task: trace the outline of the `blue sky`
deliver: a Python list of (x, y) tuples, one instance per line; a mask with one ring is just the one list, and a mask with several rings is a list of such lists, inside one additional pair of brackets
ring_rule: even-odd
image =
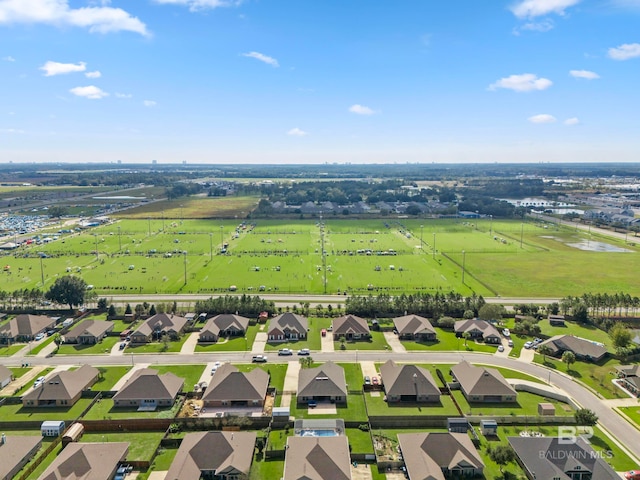
[(640, 0), (242, 0), (0, 0), (0, 162), (67, 162), (250, 163), (432, 163), (640, 161)]

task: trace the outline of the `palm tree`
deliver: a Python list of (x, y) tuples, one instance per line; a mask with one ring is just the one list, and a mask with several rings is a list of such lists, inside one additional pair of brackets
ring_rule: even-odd
[(547, 355), (551, 355), (553, 353), (551, 349), (548, 345), (544, 344), (540, 344), (537, 350), (539, 354), (543, 355), (543, 363), (546, 363), (546, 357)]

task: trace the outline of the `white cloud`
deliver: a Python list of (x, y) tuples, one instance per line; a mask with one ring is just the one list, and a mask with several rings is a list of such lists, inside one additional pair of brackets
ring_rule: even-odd
[(595, 79), (599, 79), (601, 77), (596, 73), (591, 71), (585, 70), (572, 70), (568, 73), (575, 78), (579, 78), (591, 80)]
[(241, 0), (153, 0), (159, 4), (167, 4), (188, 6), (189, 10), (193, 12), (201, 10), (223, 7), (238, 6), (241, 2)]
[(614, 48), (610, 48), (608, 51), (608, 56), (615, 60), (627, 60), (633, 58), (640, 57), (640, 43), (634, 43), (632, 44), (624, 44)]
[(302, 130), (296, 127), (297, 128), (293, 128), (287, 132), (287, 135), (294, 136), (298, 136), (300, 137), (308, 135), (308, 132)]
[(11, 62), (15, 62), (15, 58), (11, 56), (7, 56), (2, 58), (3, 61)]
[(13, 134), (22, 134), (26, 133), (25, 131), (20, 129), (9, 128), (7, 129), (0, 129), (0, 133)]
[(554, 123), (557, 121), (555, 117), (551, 115), (547, 114), (540, 114), (529, 117), (528, 119), (531, 123), (540, 124), (545, 124)]
[(144, 100), (143, 103), (144, 106), (147, 107), (153, 107), (157, 105), (157, 102), (152, 100)]
[(132, 94), (128, 94), (116, 92), (115, 95), (116, 98), (124, 99), (128, 99), (133, 97), (133, 95)]
[(579, 3), (582, 0), (521, 0), (509, 7), (514, 15), (519, 18), (530, 18), (547, 15), (553, 13), (560, 15), (564, 14), (566, 9)]
[(528, 22), (521, 25), (513, 29), (513, 35), (519, 35), (523, 31), (547, 32), (553, 29), (555, 25), (552, 19), (545, 19), (539, 22)]
[(578, 118), (576, 117), (572, 117), (567, 119), (562, 123), (567, 126), (571, 126), (578, 125), (580, 122)]
[(260, 61), (268, 64), (273, 66), (274, 67), (279, 67), (279, 65), (278, 61), (274, 58), (263, 54), (258, 52), (252, 51), (254, 52), (244, 53), (243, 52), (242, 56), (256, 59)]
[(69, 92), (77, 96), (84, 97), (90, 99), (100, 99), (109, 95), (109, 94), (104, 91), (98, 87), (94, 86), (86, 86), (84, 87), (76, 87), (69, 90)]
[(501, 88), (513, 90), (519, 92), (524, 92), (544, 90), (550, 87), (554, 83), (550, 80), (545, 78), (538, 78), (536, 74), (524, 73), (526, 74), (513, 75), (506, 77), (500, 79), (488, 87), (491, 91)]
[(86, 28), (92, 33), (106, 33), (118, 31), (129, 31), (145, 35), (149, 34), (145, 24), (138, 19), (122, 9), (105, 6), (90, 6), (78, 8), (71, 8), (68, 0), (0, 0), (0, 24), (16, 24), (20, 23), (27, 24), (42, 23), (61, 27), (70, 26)]
[(100, 78), (102, 75), (100, 71), (93, 71), (91, 72), (86, 72), (85, 75), (88, 78)]
[(54, 61), (48, 61), (39, 69), (44, 71), (46, 76), (53, 76), (62, 74), (66, 74), (76, 72), (82, 72), (86, 70), (86, 62), (79, 62), (78, 64), (53, 62)]
[(349, 112), (354, 113), (360, 115), (372, 115), (377, 112), (368, 107), (357, 104), (355, 104), (348, 108)]

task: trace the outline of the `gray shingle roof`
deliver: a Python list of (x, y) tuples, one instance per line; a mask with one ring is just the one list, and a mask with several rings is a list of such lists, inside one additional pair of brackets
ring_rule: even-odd
[(397, 365), (393, 360), (389, 360), (380, 367), (381, 374), (385, 390), (388, 395), (416, 395), (420, 396), (429, 395), (439, 395), (440, 391), (430, 372), (424, 368), (414, 365)]
[(454, 329), (455, 333), (464, 333), (468, 331), (476, 330), (476, 329), (482, 332), (482, 337), (486, 338), (490, 336), (496, 336), (500, 337), (500, 333), (498, 331), (495, 326), (488, 322), (483, 320), (473, 319), (468, 319), (466, 320), (460, 320), (455, 322)]
[(269, 374), (257, 366), (249, 372), (241, 372), (236, 367), (229, 363), (225, 363), (218, 368), (204, 394), (202, 400), (205, 401), (217, 400), (240, 401), (252, 401), (254, 400), (263, 401), (265, 397), (269, 381)]
[(158, 371), (150, 368), (138, 369), (131, 377), (130, 377), (122, 388), (113, 397), (114, 400), (136, 400), (145, 399), (160, 400), (175, 399), (184, 384), (184, 380), (169, 372), (160, 375)]
[(32, 401), (59, 400), (70, 400), (86, 389), (90, 387), (99, 374), (99, 370), (89, 365), (84, 365), (80, 368), (73, 371), (61, 371), (45, 381), (40, 387), (30, 390), (27, 394), (23, 396), (23, 400)]
[(328, 362), (316, 368), (304, 369), (300, 370), (298, 378), (298, 387), (297, 394), (299, 397), (328, 396), (347, 396), (347, 390), (344, 369), (332, 362)]
[(250, 319), (242, 316), (231, 314), (221, 314), (214, 317), (210, 318), (202, 329), (200, 335), (207, 333), (210, 333), (218, 336), (220, 332), (233, 328), (237, 330), (241, 330), (246, 331), (249, 325)]
[(308, 320), (306, 317), (289, 312), (287, 312), (273, 318), (269, 323), (268, 332), (270, 332), (276, 328), (281, 331), (283, 331), (288, 328), (289, 330), (306, 334), (308, 327)]
[(160, 313), (149, 318), (141, 325), (137, 328), (134, 334), (141, 334), (148, 337), (155, 331), (160, 331), (166, 333), (172, 331), (179, 332), (183, 329), (187, 322), (187, 319), (183, 317), (171, 314), (164, 313)]
[(366, 320), (360, 317), (352, 315), (346, 315), (334, 319), (332, 324), (334, 335), (345, 335), (350, 333), (365, 335), (363, 334), (370, 335), (370, 330)]
[(94, 320), (88, 319), (81, 322), (67, 333), (64, 335), (66, 342), (81, 336), (88, 336), (99, 337), (112, 330), (114, 326), (113, 322), (101, 320)]
[(347, 437), (343, 436), (327, 437), (288, 437), (283, 480), (351, 480), (351, 475), (349, 447)]
[(13, 470), (19, 466), (24, 458), (41, 444), (42, 440), (42, 436), (20, 435), (7, 435), (4, 442), (0, 447), (0, 478), (5, 479)]
[(66, 446), (45, 471), (37, 480), (111, 480), (119, 462), (123, 461), (128, 453), (129, 442), (99, 443), (78, 443), (72, 442)]
[(21, 314), (12, 319), (0, 327), (0, 335), (12, 338), (19, 335), (34, 335), (54, 325), (55, 321), (49, 317), (40, 315)]
[(497, 369), (475, 366), (467, 362), (463, 361), (457, 365), (453, 366), (451, 370), (464, 392), (468, 395), (511, 395), (516, 396), (516, 392)]
[(400, 335), (405, 334), (410, 334), (431, 333), (435, 334), (435, 331), (428, 319), (417, 315), (404, 315), (406, 316), (397, 317), (393, 319), (395, 327)]
[(540, 343), (540, 345), (546, 345), (552, 350), (553, 354), (569, 350), (577, 355), (599, 359), (607, 353), (606, 347), (594, 342), (570, 335), (556, 335)]

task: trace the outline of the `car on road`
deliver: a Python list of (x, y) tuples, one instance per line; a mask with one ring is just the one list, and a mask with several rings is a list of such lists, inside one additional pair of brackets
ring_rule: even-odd
[(524, 348), (527, 349), (531, 349), (533, 345), (533, 342), (529, 341), (528, 341), (524, 344)]
[(287, 348), (283, 348), (283, 349), (278, 350), (278, 355), (281, 356), (288, 356), (293, 355), (293, 351), (291, 349)]
[(310, 355), (310, 351), (308, 348), (304, 348), (297, 351), (297, 355), (302, 356), (308, 356)]
[(254, 355), (252, 358), (252, 362), (257, 363), (266, 363), (267, 361), (267, 357), (264, 355)]
[(365, 376), (364, 379), (364, 384), (366, 385), (370, 385), (371, 383), (371, 378), (369, 376)]
[(510, 337), (510, 330), (508, 328), (504, 328), (502, 332), (504, 337)]
[(500, 352), (504, 352), (504, 347), (503, 345), (499, 345), (497, 351)]
[(43, 333), (38, 333), (35, 337), (35, 341), (37, 341), (42, 340), (45, 336), (45, 334)]

